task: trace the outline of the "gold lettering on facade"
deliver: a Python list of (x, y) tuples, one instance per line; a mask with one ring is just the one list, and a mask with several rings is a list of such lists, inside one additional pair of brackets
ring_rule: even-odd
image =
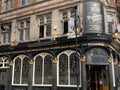
[(93, 7), (91, 7), (91, 11), (94, 12), (100, 12), (100, 9), (97, 4), (93, 4)]

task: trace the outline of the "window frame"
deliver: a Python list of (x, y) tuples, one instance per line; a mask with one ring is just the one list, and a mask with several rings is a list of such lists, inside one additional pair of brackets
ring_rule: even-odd
[[(22, 73), (22, 68), (23, 68), (23, 61), (24, 61), (24, 58), (29, 58), (27, 55), (20, 55), (15, 57), (13, 61), (14, 62), (13, 67), (12, 67), (12, 85), (18, 86), (19, 85), (19, 86), (28, 86), (29, 81), (27, 84), (24, 84), (22, 83), (22, 75), (23, 73)], [(19, 57), (20, 61), (22, 62), (20, 63), (20, 77), (19, 78), (20, 78), (20, 81), (19, 81), (20, 83), (19, 84), (14, 83), (14, 77), (15, 75), (14, 75), (15, 74), (15, 62)], [(29, 66), (28, 66), (28, 70), (29, 70)], [(29, 71), (28, 71), (28, 74), (29, 74)], [(28, 64), (29, 65), (29, 64)]]
[[(109, 12), (107, 14), (107, 22), (108, 34), (112, 34), (114, 31), (114, 25), (115, 23), (114, 18), (114, 14)], [(111, 21), (109, 21), (109, 16), (111, 19)], [(109, 28), (109, 26), (110, 26), (110, 27)], [(111, 30), (110, 31), (110, 29), (111, 29)]]
[(1, 27), (3, 27), (3, 29), (1, 28), (1, 44), (3, 45), (10, 44), (11, 39), (11, 35), (12, 27), (11, 23), (3, 23), (5, 24), (1, 24)]
[[(24, 20), (19, 20), (18, 23), (18, 41), (20, 42), (29, 41), (30, 39), (30, 22), (31, 24), (30, 19), (22, 19)], [(27, 26), (27, 22), (29, 22), (29, 26)], [(23, 25), (22, 26), (22, 24), (23, 24)]]
[[(30, 5), (32, 2), (32, 0), (23, 0), (19, 0), (21, 8), (23, 6)], [(24, 3), (22, 2), (24, 1)]]
[[(38, 27), (39, 33), (39, 38), (42, 38), (40, 39), (45, 38), (50, 38), (52, 35), (52, 14), (50, 12), (49, 14), (45, 14), (41, 15), (38, 16), (38, 25), (39, 29)], [(47, 17), (50, 17), (50, 21), (46, 21), (48, 20)], [(47, 30), (47, 26), (50, 26), (50, 28), (48, 29)], [(40, 19), (41, 17), (43, 21), (40, 21)], [(41, 31), (41, 30), (42, 28), (44, 30)], [(49, 30), (49, 34), (47, 31)], [(41, 32), (42, 32), (42, 34), (40, 33)], [(41, 29), (40, 29), (40, 28), (41, 28)]]
[[(9, 58), (5, 56), (1, 57), (0, 58), (0, 69), (7, 68), (9, 68)], [(1, 66), (2, 64), (2, 68)], [(1, 61), (2, 61), (2, 62), (1, 63)]]
[[(67, 9), (60, 11), (61, 15), (61, 24), (62, 30), (61, 34), (66, 34), (74, 31), (74, 27), (70, 27), (72, 26), (74, 25), (69, 25), (72, 23), (69, 21), (74, 21), (75, 17), (75, 12), (77, 14), (78, 13), (78, 9), (75, 11), (74, 9), (70, 8), (71, 9)], [(63, 14), (66, 12), (67, 13), (67, 17), (65, 18), (63, 18)], [(65, 23), (63, 22), (67, 22), (68, 26), (67, 27), (63, 27), (66, 25), (64, 25)], [(68, 30), (65, 30), (65, 28), (68, 28)], [(74, 24), (76, 23), (74, 22), (73, 22)], [(72, 19), (74, 20), (69, 20)], [(72, 29), (73, 29), (73, 30), (72, 31)]]
[[(33, 81), (32, 85), (35, 86), (52, 86), (52, 82), (51, 84), (45, 84), (44, 81), (45, 73), (44, 75), (45, 64), (44, 66), (45, 62), (44, 64), (45, 58), (48, 54), (49, 55), (51, 56), (51, 60), (53, 56), (52, 55), (48, 53), (43, 52), (38, 54), (34, 57), (33, 70)], [(42, 83), (36, 84), (35, 81), (35, 61), (38, 56), (40, 56), (42, 59)], [(51, 67), (52, 65), (52, 60), (51, 62)], [(51, 72), (51, 76), (52, 78), (52, 74)], [(51, 70), (52, 72), (52, 67)]]
[[(76, 87), (76, 83), (75, 85), (70, 84), (69, 80), (70, 82), (70, 59), (71, 61), (70, 57), (73, 53), (77, 53), (75, 51), (71, 50), (67, 50), (62, 52), (56, 57), (58, 58), (57, 67), (57, 79), (58, 77), (57, 82), (57, 86), (60, 87)], [(66, 54), (68, 57), (68, 66), (69, 64), (68, 69), (68, 76), (69, 74), (68, 79), (68, 84), (67, 85), (61, 84), (63, 85), (59, 84), (59, 59), (60, 55), (63, 55), (61, 54)], [(80, 78), (79, 82), (80, 80), (79, 84), (80, 83), (79, 87), (83, 86), (81, 84), (81, 62), (79, 62), (79, 70), (80, 68), (79, 73), (80, 77), (79, 80)]]
[(4, 11), (12, 10), (14, 7), (13, 8), (14, 4), (14, 0), (5, 0), (3, 5), (4, 7)]

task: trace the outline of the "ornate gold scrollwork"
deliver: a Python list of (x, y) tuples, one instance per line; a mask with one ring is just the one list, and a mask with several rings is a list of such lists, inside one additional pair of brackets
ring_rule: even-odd
[(33, 64), (34, 62), (34, 60), (30, 59), (32, 60), (28, 60), (28, 62), (29, 64)]
[(15, 63), (12, 61), (11, 61), (9, 62), (9, 66), (11, 66)]
[(110, 62), (112, 62), (113, 58), (111, 57), (109, 57), (108, 60)]
[(53, 58), (51, 59), (52, 63), (57, 63), (58, 59), (57, 61), (57, 58)]
[(86, 57), (84, 56), (80, 56), (79, 58), (81, 62), (85, 62), (86, 61)]

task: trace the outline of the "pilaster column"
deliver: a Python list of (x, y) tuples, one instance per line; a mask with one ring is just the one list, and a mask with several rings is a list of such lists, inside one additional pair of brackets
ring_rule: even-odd
[(57, 90), (57, 60), (58, 62), (57, 58), (54, 58), (50, 61), (52, 61), (52, 90)]
[(109, 62), (109, 80), (110, 90), (114, 90), (113, 83), (113, 71), (112, 73), (113, 69), (112, 70), (113, 66), (112, 63), (113, 65), (113, 58), (110, 56), (108, 60)]
[(13, 61), (10, 61), (9, 64), (9, 69), (7, 71), (8, 85), (9, 86), (4, 89), (7, 90), (12, 90), (12, 82), (11, 84), (12, 80), (12, 73), (13, 63), (14, 65)]
[(81, 74), (82, 86), (82, 90), (87, 90), (87, 86), (86, 88), (87, 85), (86, 84), (86, 68), (85, 64), (86, 58), (85, 56), (80, 56), (81, 66)]
[(28, 80), (28, 90), (33, 90), (32, 81), (33, 83), (33, 76), (32, 78), (33, 74), (33, 65), (34, 61), (32, 60), (28, 60), (29, 67)]

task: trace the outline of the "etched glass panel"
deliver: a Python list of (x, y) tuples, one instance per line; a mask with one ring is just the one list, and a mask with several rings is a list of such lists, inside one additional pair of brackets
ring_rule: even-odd
[(52, 75), (52, 62), (51, 61), (52, 57), (49, 55), (47, 55), (44, 59), (44, 84), (51, 84), (52, 82), (51, 83)]
[(20, 84), (20, 78), (21, 66), (21, 59), (19, 58), (18, 57), (15, 61), (14, 74), (14, 83), (16, 84)]
[(41, 56), (37, 56), (35, 60), (35, 78), (34, 76), (35, 82), (34, 80), (35, 84), (42, 84), (42, 70), (43, 66), (42, 68), (43, 64), (43, 60)]
[(59, 61), (59, 84), (66, 85), (68, 85), (68, 56), (66, 54), (62, 54), (61, 56), (60, 54)]
[(29, 60), (26, 56), (23, 60), (22, 71), (22, 84), (27, 84), (28, 82), (28, 77), (29, 67), (28, 60)]
[(75, 53), (74, 53), (70, 55), (70, 84), (72, 85), (76, 85), (77, 83), (77, 75), (75, 74), (77, 74), (79, 69), (77, 65), (78, 63), (77, 59), (78, 61), (78, 58), (77, 58)]

